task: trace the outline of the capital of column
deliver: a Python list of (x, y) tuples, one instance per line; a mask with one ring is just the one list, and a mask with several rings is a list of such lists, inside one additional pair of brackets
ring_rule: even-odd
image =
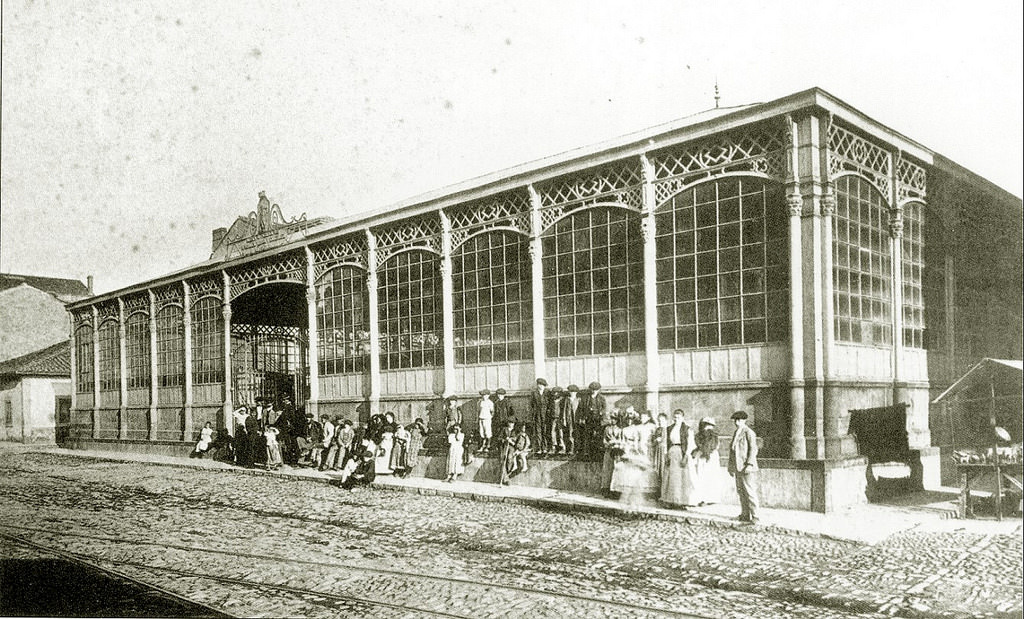
[(790, 216), (801, 216), (803, 212), (803, 196), (798, 192), (797, 192), (787, 194), (787, 203)]
[(366, 279), (366, 283), (368, 290), (372, 291), (377, 289), (378, 285), (378, 277), (376, 271), (371, 269), (367, 272)]
[(827, 217), (834, 215), (836, 202), (834, 194), (829, 190), (828, 192), (821, 196), (820, 203), (821, 215)]
[(899, 239), (903, 237), (904, 231), (903, 215), (902, 210), (896, 210), (890, 213), (889, 224), (889, 229), (891, 237), (895, 239)]
[(445, 256), (440, 260), (439, 269), (440, 274), (443, 280), (448, 279), (451, 275), (452, 269), (451, 265), (451, 261), (449, 257)]
[(312, 305), (316, 304), (316, 292), (314, 288), (308, 288), (306, 292), (306, 296), (307, 304)]
[(230, 319), (232, 315), (232, 311), (230, 302), (224, 302), (222, 306), (222, 310), (223, 316), (226, 320)]
[(528, 246), (529, 257), (531, 264), (536, 263), (540, 256), (540, 239), (535, 237), (530, 239)]
[(654, 238), (654, 224), (652, 216), (646, 216), (641, 219), (641, 235), (643, 243), (646, 244), (653, 242)]

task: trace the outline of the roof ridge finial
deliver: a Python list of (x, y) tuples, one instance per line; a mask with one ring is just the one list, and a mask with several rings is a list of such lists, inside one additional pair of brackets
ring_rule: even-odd
[(717, 75), (715, 78), (715, 84), (714, 89), (715, 93), (714, 97), (715, 103), (715, 108), (718, 109), (720, 105), (720, 98), (718, 80)]

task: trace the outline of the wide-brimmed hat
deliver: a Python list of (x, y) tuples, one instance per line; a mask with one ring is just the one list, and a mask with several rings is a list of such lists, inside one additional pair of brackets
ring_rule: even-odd
[(732, 414), (731, 419), (734, 420), (744, 420), (748, 419), (748, 414), (744, 411), (737, 411)]
[(710, 417), (705, 417), (700, 420), (700, 424), (705, 425), (716, 426), (716, 423), (714, 419)]

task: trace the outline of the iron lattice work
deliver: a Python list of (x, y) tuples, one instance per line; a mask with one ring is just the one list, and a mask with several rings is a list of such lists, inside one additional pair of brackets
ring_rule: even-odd
[(900, 205), (909, 200), (916, 199), (923, 200), (926, 196), (926, 172), (924, 168), (915, 164), (900, 156), (897, 161), (896, 170), (896, 176), (898, 191), (898, 199)]
[(102, 325), (107, 319), (119, 320), (120, 309), (116, 301), (110, 301), (96, 306), (97, 314), (98, 324)]
[(439, 255), (442, 251), (440, 246), (442, 229), (440, 218), (434, 214), (399, 222), (372, 230), (377, 242), (376, 263), (373, 268), (379, 268), (388, 258), (406, 249), (417, 248), (425, 249)]
[(643, 177), (639, 159), (619, 162), (600, 168), (556, 179), (539, 184), (537, 188), (540, 200), (541, 230), (545, 230), (567, 213), (585, 207), (603, 203), (616, 203), (638, 211), (643, 208)]
[(72, 317), (74, 329), (76, 330), (81, 326), (86, 326), (84, 325), (93, 326), (93, 318), (91, 308), (87, 308), (81, 310), (72, 312)]
[(760, 126), (748, 129), (741, 133), (719, 136), (715, 139), (660, 152), (650, 156), (655, 186), (655, 202), (660, 205), (687, 186), (700, 180), (729, 172), (752, 172), (765, 175), (781, 182), (786, 179), (786, 161), (787, 133), (783, 127)]
[(193, 281), (189, 281), (190, 289), (190, 301), (193, 305), (200, 299), (204, 297), (215, 297), (222, 300), (223, 291), (222, 282), (219, 277), (209, 276)]
[(159, 311), (168, 305), (183, 305), (183, 288), (179, 283), (174, 285), (167, 286), (154, 290), (154, 296), (156, 304), (156, 310)]
[(139, 294), (137, 295), (128, 296), (123, 298), (125, 313), (126, 317), (137, 312), (141, 312), (148, 315), (149, 311), (149, 299), (148, 294)]
[(828, 169), (830, 180), (846, 172), (854, 172), (862, 174), (881, 192), (887, 203), (891, 198), (891, 154), (882, 148), (839, 126), (830, 121), (828, 131)]
[(364, 234), (360, 233), (350, 236), (333, 240), (328, 243), (313, 248), (315, 278), (318, 282), (327, 272), (343, 264), (357, 266), (365, 270), (367, 266), (367, 240)]
[(306, 284), (306, 263), (304, 254), (293, 253), (279, 256), (272, 260), (247, 266), (235, 271), (229, 271), (231, 300), (260, 285), (273, 282), (289, 282)]
[(513, 229), (525, 235), (530, 234), (530, 203), (528, 193), (521, 190), (506, 193), (476, 202), (451, 208), (446, 212), (450, 218), (452, 233), (452, 249), (459, 247), (471, 236), (477, 233), (493, 229)]

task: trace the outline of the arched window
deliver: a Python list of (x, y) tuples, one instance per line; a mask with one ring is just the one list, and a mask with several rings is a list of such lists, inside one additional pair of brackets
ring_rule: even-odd
[(369, 353), (368, 308), (366, 300), (366, 272), (354, 267), (342, 266), (332, 270), (325, 275), (317, 286), (317, 312), (319, 368), (322, 375), (358, 373), (365, 370)]
[(891, 264), (889, 240), (888, 208), (881, 193), (866, 180), (858, 176), (848, 175), (835, 180), (836, 209), (833, 219), (833, 279), (834, 289), (835, 337), (837, 341), (889, 347), (892, 342), (891, 311)]
[(99, 355), (100, 391), (120, 391), (120, 360), (119, 337), (119, 328), (117, 320), (107, 320), (100, 325), (99, 332)]
[(205, 297), (196, 301), (191, 309), (193, 382), (197, 384), (209, 384), (222, 383), (224, 379), (224, 344), (223, 340), (224, 326), (223, 315), (220, 300), (213, 297)]
[(394, 369), (438, 366), (442, 364), (442, 310), (441, 285), (438, 269), (438, 256), (423, 250), (413, 250), (400, 253), (388, 259), (378, 272), (380, 343), (381, 369)]
[(181, 307), (174, 305), (168, 305), (161, 309), (156, 315), (157, 343), (157, 366), (158, 386), (163, 387), (176, 387), (183, 385), (184, 369), (184, 336), (183, 311)]
[(150, 386), (151, 369), (150, 362), (150, 342), (149, 319), (147, 315), (139, 311), (130, 315), (126, 321), (126, 355), (128, 388), (133, 389), (146, 388)]
[(83, 325), (75, 331), (76, 388), (78, 393), (93, 393), (95, 384), (94, 367), (94, 352), (93, 329), (88, 325)]
[(557, 222), (543, 237), (543, 277), (546, 355), (558, 357), (642, 351), (644, 346), (643, 295), (643, 253), (639, 215), (623, 209), (598, 207), (577, 212)]
[(472, 237), (457, 249), (452, 256), (453, 274), (454, 344), (456, 363), (467, 364), (520, 360), (532, 357), (532, 311), (530, 278), (531, 272), (527, 245), (522, 236), (510, 231), (494, 231)]
[(760, 343), (785, 339), (788, 329), (788, 234), (784, 200), (780, 187), (759, 178), (728, 177), (698, 185), (675, 196), (659, 207), (656, 216), (656, 271), (659, 350)]

